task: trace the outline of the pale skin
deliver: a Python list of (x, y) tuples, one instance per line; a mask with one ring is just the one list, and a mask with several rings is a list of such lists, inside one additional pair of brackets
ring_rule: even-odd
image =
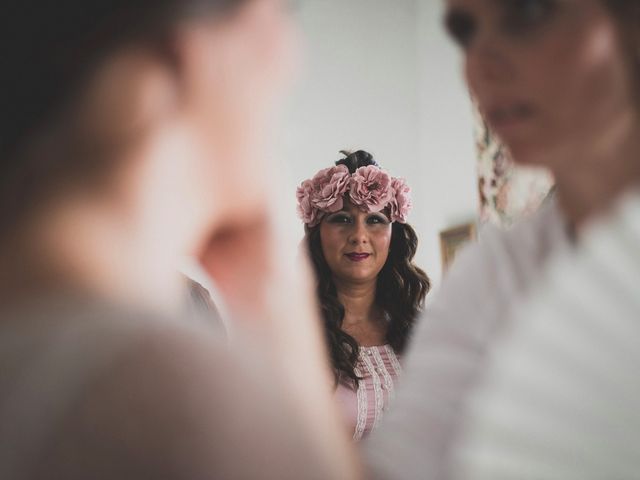
[[(181, 287), (175, 259), (208, 248), (210, 238), (221, 230), (253, 228), (259, 218), (269, 218), (263, 170), (270, 168), (267, 161), (254, 161), (265, 146), (264, 124), (270, 122), (274, 103), (280, 98), (295, 63), (295, 30), (281, 0), (252, 0), (235, 13), (233, 19), (220, 24), (206, 17), (177, 28), (172, 39), (179, 66), (174, 70), (148, 49), (133, 47), (116, 52), (104, 61), (78, 100), (78, 108), (64, 121), (71, 131), (60, 130), (58, 138), (42, 145), (42, 151), (63, 150), (67, 136), (92, 138), (110, 147), (106, 161), (118, 166), (97, 182), (77, 182), (54, 193), (43, 206), (30, 214), (0, 249), (9, 268), (3, 270), (11, 287), (13, 275), (24, 276), (23, 286), (35, 289), (48, 287), (44, 278), (64, 278), (70, 284), (87, 286), (103, 295), (166, 310), (180, 305)], [(29, 270), (21, 265), (39, 264), (37, 269)]]
[[(55, 193), (41, 209), (34, 211), (0, 247), (0, 298), (20, 303), (21, 299), (66, 290), (83, 292), (148, 311), (179, 312), (184, 294), (179, 265), (185, 255), (197, 255), (215, 280), (244, 335), (265, 351), (259, 353), (292, 400), (291, 411), (335, 478), (356, 478), (358, 474), (350, 442), (343, 432), (330, 393), (330, 379), (308, 270), (289, 267), (282, 259), (297, 240), (278, 225), (270, 189), (277, 188), (266, 181), (274, 168), (263, 156), (274, 106), (287, 86), (296, 62), (296, 33), (283, 0), (248, 0), (232, 17), (221, 22), (203, 17), (177, 26), (172, 38), (176, 64), (169, 65), (147, 48), (127, 47), (112, 54), (96, 71), (68, 121), (74, 135), (109, 141), (112, 171), (97, 183), (75, 185)], [(197, 384), (203, 396), (217, 390), (208, 374), (206, 356), (211, 345), (188, 346), (197, 339), (182, 340), (171, 337), (161, 339), (199, 368), (183, 380)], [(153, 405), (180, 405), (182, 387), (169, 385), (172, 376), (152, 377), (177, 396)], [(136, 389), (136, 378), (124, 378), (127, 388)], [(140, 355), (145, 371), (154, 369), (154, 361), (148, 362)], [(44, 151), (59, 145), (45, 144)], [(132, 139), (125, 132), (137, 131)]]
[(579, 233), (584, 226), (610, 208), (622, 193), (640, 181), (640, 123), (631, 70), (622, 47), (617, 24), (600, 0), (565, 0), (510, 2), (499, 0), (448, 0), (447, 24), (454, 39), (462, 46), (467, 82), (486, 119), (509, 149), (517, 163), (548, 167), (555, 176), (559, 202), (569, 224)]
[(359, 345), (364, 346), (381, 345), (385, 343), (386, 330), (383, 313), (375, 304), (376, 286), (377, 278), (387, 259), (390, 246), (392, 229), (390, 221), (384, 212), (365, 212), (345, 199), (344, 208), (338, 212), (327, 215), (320, 224), (320, 234), (323, 254), (332, 272), (338, 298), (345, 309), (342, 329), (356, 340)]

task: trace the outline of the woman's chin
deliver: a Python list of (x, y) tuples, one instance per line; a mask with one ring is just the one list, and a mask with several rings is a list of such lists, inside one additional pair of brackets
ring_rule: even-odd
[(337, 277), (343, 281), (347, 283), (354, 284), (361, 284), (371, 282), (372, 280), (376, 281), (377, 275), (373, 272), (369, 270), (371, 269), (366, 269), (358, 267), (354, 267), (347, 269), (343, 269)]

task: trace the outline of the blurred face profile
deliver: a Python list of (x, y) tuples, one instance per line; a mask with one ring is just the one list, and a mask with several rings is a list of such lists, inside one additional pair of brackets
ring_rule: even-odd
[[(284, 0), (238, 0), (225, 12), (215, 10), (175, 20), (159, 57), (156, 51), (134, 43), (114, 52), (96, 72), (86, 103), (90, 118), (96, 119), (96, 135), (120, 129), (135, 115), (139, 116), (140, 134), (116, 154), (128, 161), (110, 163), (120, 166), (105, 200), (118, 199), (118, 205), (125, 206), (132, 250), (138, 263), (132, 269), (145, 278), (145, 283), (167, 292), (175, 274), (177, 260), (187, 255), (197, 255), (219, 231), (249, 226), (264, 215), (268, 183), (274, 169), (268, 165), (265, 152), (273, 114), (279, 98), (286, 90), (295, 67), (296, 30)], [(112, 245), (105, 245), (104, 252), (110, 251)]]
[(323, 255), (335, 279), (348, 283), (364, 283), (374, 281), (382, 269), (388, 257), (392, 232), (391, 222), (383, 212), (364, 212), (359, 208), (346, 200), (343, 210), (327, 215), (320, 224), (320, 237)]
[(543, 165), (555, 171), (575, 167), (566, 163), (578, 153), (603, 146), (629, 125), (630, 118), (635, 116), (630, 70), (626, 63), (616, 23), (600, 0), (447, 0), (446, 26), (451, 36), (464, 53), (466, 79), (484, 117), (494, 131), (508, 147), (517, 162)]

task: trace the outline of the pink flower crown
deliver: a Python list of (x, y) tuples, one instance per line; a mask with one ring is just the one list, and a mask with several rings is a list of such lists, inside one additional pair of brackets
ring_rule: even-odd
[(388, 207), (391, 222), (405, 223), (412, 204), (410, 194), (411, 190), (404, 179), (392, 177), (378, 166), (372, 165), (360, 167), (351, 175), (346, 165), (339, 165), (319, 171), (313, 178), (306, 180), (297, 188), (296, 195), (298, 203), (298, 213), (303, 222), (310, 227), (318, 225), (326, 214), (340, 211), (344, 205), (343, 197), (348, 193), (350, 201), (366, 212), (379, 212)]

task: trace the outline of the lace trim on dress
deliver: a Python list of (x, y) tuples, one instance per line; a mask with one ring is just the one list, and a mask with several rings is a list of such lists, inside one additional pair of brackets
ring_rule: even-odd
[(367, 354), (362, 356), (363, 361), (370, 373), (373, 384), (374, 394), (374, 416), (373, 429), (377, 426), (380, 420), (382, 414), (384, 403), (384, 398), (380, 378), (380, 369), (374, 366), (369, 357), (370, 352), (378, 350), (374, 347), (368, 348)]
[[(353, 438), (355, 440), (361, 440), (365, 430), (368, 411), (366, 389), (361, 384), (364, 380), (358, 382), (356, 391), (357, 403), (357, 421)], [(359, 368), (355, 366), (354, 372), (358, 377), (363, 378), (364, 376)]]
[[(384, 381), (384, 388), (387, 393), (387, 399), (386, 406), (388, 406), (388, 403), (392, 398), (394, 394), (394, 384), (393, 379), (386, 367), (385, 362), (381, 355), (379, 350), (376, 348), (373, 355), (376, 362), (379, 367), (380, 367)], [(383, 406), (383, 411), (387, 409)]]
[(400, 376), (402, 373), (402, 367), (394, 351), (389, 345), (384, 345), (385, 351), (386, 351), (391, 362), (391, 364), (397, 376)]

